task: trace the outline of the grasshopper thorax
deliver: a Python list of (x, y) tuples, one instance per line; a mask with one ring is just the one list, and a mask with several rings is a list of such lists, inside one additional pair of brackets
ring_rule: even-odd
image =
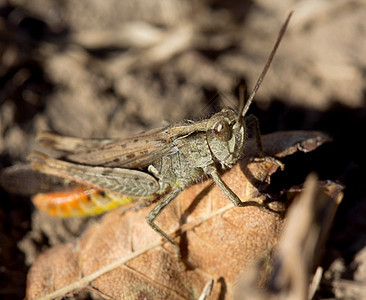
[(230, 167), (241, 157), (244, 145), (245, 133), (245, 124), (243, 118), (238, 119), (238, 115), (231, 109), (224, 108), (223, 110), (215, 114), (208, 120), (206, 133), (208, 145), (215, 160), (220, 163), (224, 167)]

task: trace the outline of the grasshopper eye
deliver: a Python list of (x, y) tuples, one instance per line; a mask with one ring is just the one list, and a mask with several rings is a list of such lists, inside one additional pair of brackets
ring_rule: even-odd
[(225, 120), (219, 120), (215, 125), (213, 129), (215, 137), (220, 141), (225, 142), (231, 139), (231, 135), (232, 135), (230, 126), (229, 125)]

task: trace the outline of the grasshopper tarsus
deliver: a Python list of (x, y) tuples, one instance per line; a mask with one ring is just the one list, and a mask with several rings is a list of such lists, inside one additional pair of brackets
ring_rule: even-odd
[(280, 167), (281, 171), (284, 171), (285, 169), (285, 164), (280, 161), (280, 160), (275, 157), (268, 155), (265, 153), (264, 152), (263, 156), (255, 157), (253, 160), (256, 162), (264, 162), (262, 161), (270, 162), (276, 164)]

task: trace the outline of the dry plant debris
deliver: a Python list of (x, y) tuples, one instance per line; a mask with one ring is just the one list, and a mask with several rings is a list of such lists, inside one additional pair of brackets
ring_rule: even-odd
[[(145, 222), (145, 218), (151, 206), (137, 211), (129, 211), (122, 213), (117, 209), (105, 215), (98, 223), (93, 225), (76, 242), (59, 245), (43, 253), (32, 266), (28, 275), (27, 299), (33, 299), (43, 296), (47, 299), (58, 297), (86, 288), (95, 290), (105, 298), (120, 299), (146, 299), (198, 299), (207, 281), (211, 279), (215, 281), (210, 299), (216, 299), (222, 294), (227, 300), (233, 296), (234, 285), (240, 273), (258, 257), (271, 256), (271, 252), (277, 243), (283, 227), (283, 213), (295, 194), (288, 191), (284, 200), (271, 201), (267, 206), (280, 213), (270, 214), (255, 207), (236, 208), (228, 201), (219, 188), (206, 181), (184, 191), (158, 218), (158, 224), (172, 235), (176, 236), (182, 250), (185, 269), (179, 270), (173, 251)], [(250, 153), (255, 153), (255, 144), (250, 141), (246, 150), (248, 155), (234, 167), (223, 175), (224, 180), (242, 200), (264, 203), (268, 200), (266, 194), (259, 192), (270, 184), (270, 177), (277, 170), (278, 165), (264, 161), (254, 161)], [(330, 139), (320, 132), (279, 132), (262, 137), (267, 154), (283, 157), (300, 150), (306, 152), (313, 150)]]
[[(331, 225), (337, 209), (343, 197), (343, 186), (332, 182), (318, 182), (315, 174), (310, 174), (305, 183), (304, 188), (298, 188), (288, 192), (294, 192), (299, 194), (295, 199), (289, 209), (282, 233), (274, 254), (270, 261), (261, 258), (254, 266), (242, 274), (236, 286), (235, 299), (252, 299), (256, 300), (267, 299), (296, 299), (301, 300), (312, 299), (319, 285), (322, 275), (322, 268), (318, 266)], [(266, 287), (261, 289), (257, 288), (259, 281)], [(309, 285), (312, 272), (316, 269), (312, 282)]]
[[(364, 180), (365, 159), (363, 141), (359, 130), (366, 127), (365, 90), (366, 43), (363, 37), (366, 26), (366, 2), (361, 0), (238, 1), (121, 0), (67, 0), (63, 1), (33, 0), (0, 0), (0, 169), (21, 161), (32, 151), (36, 134), (41, 131), (48, 130), (67, 135), (89, 137), (126, 137), (144, 130), (160, 126), (163, 120), (175, 121), (208, 116), (223, 106), (237, 107), (233, 90), (244, 80), (250, 89), (256, 79), (285, 15), (294, 8), (295, 14), (274, 62), (260, 90), (252, 111), (260, 119), (262, 132), (273, 132), (279, 130), (322, 130), (334, 137), (334, 142), (318, 151), (293, 174), (295, 177), (315, 170), (321, 179), (339, 180), (346, 186), (345, 198), (337, 215), (324, 261), (324, 275), (321, 281), (320, 298), (347, 298), (360, 299), (365, 294), (366, 270), (365, 242), (366, 230), (366, 196)], [(1, 203), (0, 210), (1, 264), (0, 294), (11, 299), (24, 298), (26, 270), (24, 255), (28, 266), (43, 248), (73, 239), (94, 219), (69, 221), (51, 220), (36, 212), (30, 218), (32, 210), (29, 199), (16, 197), (0, 190)]]

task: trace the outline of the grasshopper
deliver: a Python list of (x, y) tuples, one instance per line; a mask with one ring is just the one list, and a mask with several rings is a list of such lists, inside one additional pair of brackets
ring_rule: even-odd
[[(147, 223), (174, 247), (176, 256), (180, 256), (180, 250), (174, 240), (155, 224), (155, 220), (160, 214), (184, 189), (209, 175), (236, 207), (242, 207), (252, 205), (260, 206), (253, 201), (243, 202), (222, 180), (218, 171), (218, 165), (223, 169), (231, 168), (242, 155), (245, 143), (246, 127), (253, 124), (260, 158), (275, 161), (283, 170), (283, 164), (273, 157), (266, 156), (263, 150), (257, 119), (251, 116), (244, 118), (268, 70), (291, 17), (292, 11), (282, 26), (267, 62), (254, 88), (246, 102), (243, 89), (240, 93), (240, 112), (225, 108), (211, 117), (200, 121), (182, 121), (168, 126), (155, 129), (124, 139), (84, 139), (65, 137), (50, 133), (39, 133), (38, 142), (62, 153), (62, 158), (56, 159), (39, 152), (33, 152), (28, 156), (33, 169), (42, 173), (62, 178), (86, 186), (84, 189), (73, 192), (75, 196), (73, 201), (79, 202), (69, 207), (66, 213), (61, 213), (62, 207), (57, 211), (51, 210), (50, 205), (57, 208), (55, 203), (48, 204), (45, 210), (59, 216), (76, 216), (97, 214), (123, 204), (141, 199), (153, 199), (160, 195), (165, 195), (146, 217)], [(41, 203), (50, 198), (39, 193), (35, 198)]]

